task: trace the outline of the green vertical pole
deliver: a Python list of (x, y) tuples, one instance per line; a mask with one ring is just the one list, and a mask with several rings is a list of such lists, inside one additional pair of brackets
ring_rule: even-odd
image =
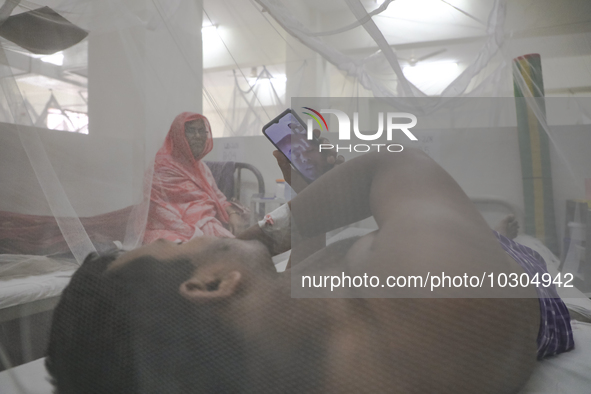
[[(543, 81), (540, 54), (529, 54), (513, 59), (518, 75), (513, 76), (517, 79), (520, 74), (529, 92), (525, 96), (519, 84), (514, 79), (514, 87), (517, 117), (518, 133), (523, 184), (525, 215), (524, 229), (526, 233), (540, 239), (554, 254), (558, 253), (551, 170), (548, 136), (543, 128), (546, 124), (546, 119)], [(543, 114), (541, 120), (536, 116), (524, 97), (532, 96), (534, 101)]]

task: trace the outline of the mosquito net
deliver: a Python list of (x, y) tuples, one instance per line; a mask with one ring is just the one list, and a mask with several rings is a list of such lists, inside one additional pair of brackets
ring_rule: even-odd
[[(388, 129), (388, 144), (424, 150), (455, 179), (492, 227), (512, 213), (520, 224), (517, 241), (538, 251), (558, 274), (571, 274), (575, 298), (591, 292), (591, 224), (591, 97), (591, 7), (586, 0), (327, 0), (220, 0), (101, 0), (5, 1), (0, 12), (0, 301), (2, 392), (51, 392), (44, 368), (37, 366), (30, 381), (17, 368), (46, 356), (52, 312), (72, 275), (91, 253), (102, 255), (117, 250), (132, 250), (160, 238), (184, 242), (203, 235), (233, 237), (290, 198), (270, 143), (260, 130), (289, 107), (305, 124), (320, 129), (325, 142), (348, 162), (377, 146), (370, 139), (376, 130)], [(208, 367), (188, 361), (181, 374), (191, 374), (189, 366), (205, 377), (202, 390), (247, 393), (247, 375), (232, 375), (245, 364), (231, 344), (240, 339), (230, 331), (223, 340), (204, 335), (196, 340), (199, 346), (222, 357), (210, 357)], [(185, 392), (187, 387), (156, 377), (160, 359), (143, 354), (144, 341), (159, 341), (159, 332), (113, 351), (119, 356), (112, 368), (135, 376), (134, 388), (116, 389), (98, 380), (87, 384), (112, 392)], [(95, 294), (119, 314), (104, 318), (109, 330), (123, 338), (129, 330), (130, 319), (116, 320), (138, 306), (116, 300), (126, 290), (117, 282), (106, 284), (90, 275), (82, 285), (87, 291), (67, 293), (68, 299)], [(316, 341), (304, 335), (299, 362), (308, 363), (305, 369), (292, 368), (294, 381), (283, 381), (268, 392), (316, 391), (324, 369), (311, 354)], [(369, 218), (328, 233), (329, 238), (363, 234), (377, 227)], [(389, 113), (414, 116), (415, 124), (396, 128)], [(101, 353), (105, 334), (88, 328), (98, 339), (86, 352)], [(83, 326), (90, 312), (61, 309)], [(352, 141), (343, 140), (341, 113), (354, 131)], [(185, 339), (177, 341), (171, 349), (187, 355)], [(169, 313), (160, 305), (140, 315), (148, 321), (148, 314)], [(222, 332), (225, 323), (208, 310), (207, 315)], [(273, 258), (277, 267), (285, 267), (287, 256)], [(151, 301), (166, 290), (156, 292), (140, 294)], [(90, 273), (107, 263), (97, 257)], [(76, 335), (66, 331), (54, 335), (62, 339)], [(264, 349), (265, 339), (257, 336), (255, 344)], [(95, 365), (74, 360), (83, 370)], [(281, 368), (266, 373), (283, 376)], [(293, 383), (311, 375), (307, 384)]]

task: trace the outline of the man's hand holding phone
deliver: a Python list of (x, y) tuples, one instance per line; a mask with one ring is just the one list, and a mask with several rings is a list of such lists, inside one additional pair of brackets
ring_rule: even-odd
[[(306, 180), (300, 171), (307, 171), (299, 165), (300, 170), (294, 170), (288, 157), (296, 161), (301, 158), (294, 157), (294, 147), (289, 139), (289, 144), (282, 145), (281, 141), (285, 141), (285, 132), (278, 135), (264, 131), (291, 111), (287, 110), (263, 129), (263, 132), (277, 148), (282, 150), (275, 150), (273, 153), (287, 183), (298, 193), (308, 186), (310, 180)], [(310, 158), (320, 170), (315, 178), (345, 161), (343, 156), (337, 154), (335, 149), (319, 151), (318, 144), (331, 143), (328, 139), (320, 137), (320, 130), (314, 130), (314, 141), (293, 141), (305, 148), (312, 147), (318, 154), (303, 156), (304, 161)], [(270, 252), (274, 255), (281, 253), (291, 248), (291, 237), (286, 237), (283, 242), (277, 242), (263, 232), (260, 225), (256, 224), (237, 236), (245, 240), (257, 239), (267, 246)], [(320, 235), (316, 237), (300, 240), (295, 256), (291, 255), (287, 268), (291, 267), (292, 257), (295, 263), (325, 246), (325, 235)], [(295, 151), (295, 155), (307, 152), (298, 152), (299, 146)], [(298, 133), (291, 133), (292, 136)]]

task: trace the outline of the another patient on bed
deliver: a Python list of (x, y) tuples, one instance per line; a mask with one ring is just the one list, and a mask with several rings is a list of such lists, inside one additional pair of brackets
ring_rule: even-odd
[[(527, 381), (535, 364), (540, 305), (532, 288), (507, 290), (512, 298), (380, 298), (292, 299), (290, 273), (276, 273), (268, 250), (274, 250), (256, 226), (239, 239), (199, 237), (181, 245), (163, 240), (120, 255), (89, 256), (71, 280), (55, 312), (47, 361), (47, 366), (59, 393), (363, 393), (514, 393)], [(507, 256), (480, 215), (452, 178), (420, 151), (401, 154), (368, 154), (337, 167), (301, 192), (290, 205), (301, 237), (310, 239), (340, 225), (373, 214), (381, 229), (364, 237), (345, 240), (318, 251), (299, 263), (321, 273), (330, 260), (352, 268), (361, 260), (374, 268), (405, 275), (419, 270), (523, 272), (519, 265)], [(401, 183), (412, 187), (396, 188)]]
[(237, 210), (219, 189), (210, 170), (202, 160), (213, 148), (213, 139), (210, 125), (206, 117), (197, 113), (183, 112), (175, 117), (163, 145), (157, 153), (155, 160), (148, 218), (143, 243), (147, 244), (160, 238), (183, 241), (203, 235), (225, 237), (233, 237), (245, 228), (246, 224)]

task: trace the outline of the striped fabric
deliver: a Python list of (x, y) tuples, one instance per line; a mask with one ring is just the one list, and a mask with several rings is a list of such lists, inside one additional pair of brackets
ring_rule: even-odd
[[(574, 348), (574, 343), (572, 330), (570, 322), (570, 316), (566, 306), (559, 296), (553, 283), (549, 287), (545, 287), (540, 284), (536, 289), (539, 298), (541, 319), (539, 332), (537, 340), (538, 348), (538, 359), (559, 354), (570, 350)], [(513, 241), (494, 231), (503, 248), (524, 270), (532, 279), (538, 273), (538, 280), (542, 281), (541, 277), (544, 273), (548, 273), (545, 262), (539, 253), (527, 247)]]

